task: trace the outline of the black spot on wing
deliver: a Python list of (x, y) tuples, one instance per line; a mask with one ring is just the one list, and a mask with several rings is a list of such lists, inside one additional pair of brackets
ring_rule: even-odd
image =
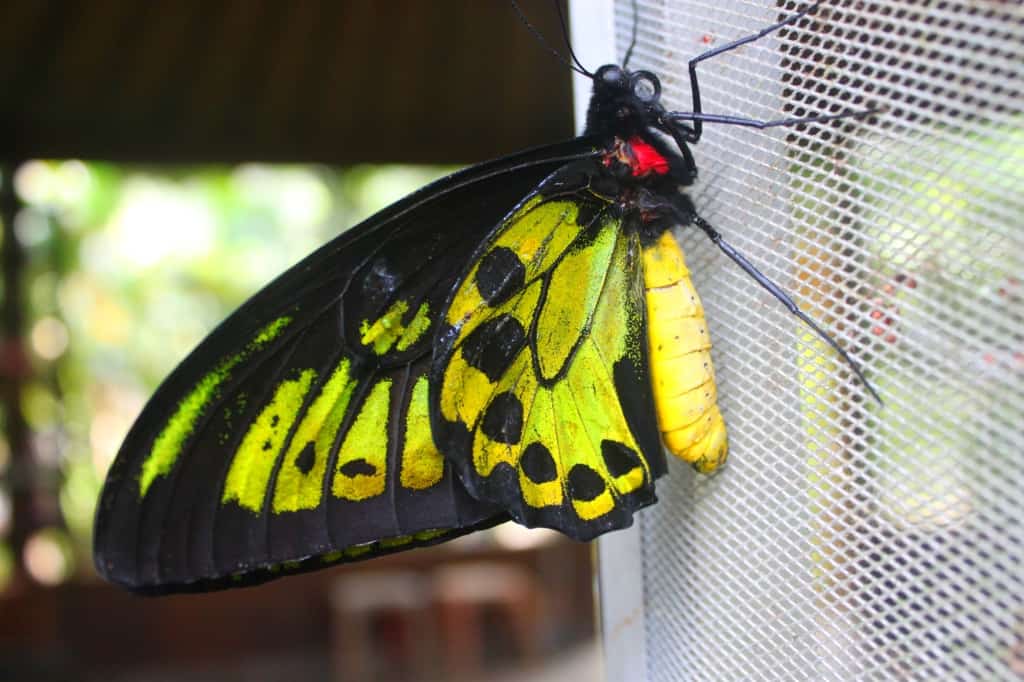
[(493, 441), (508, 444), (516, 444), (520, 441), (523, 424), (523, 406), (519, 399), (511, 392), (505, 392), (495, 396), (486, 409), (481, 426), (482, 432)]
[(520, 464), (526, 477), (535, 483), (546, 483), (557, 479), (557, 469), (554, 459), (547, 447), (539, 442), (533, 442), (526, 447), (522, 455)]
[(601, 445), (602, 456), (609, 473), (614, 477), (625, 475), (641, 465), (639, 455), (631, 448), (617, 441), (603, 439)]
[(605, 482), (595, 470), (585, 464), (575, 464), (568, 474), (568, 484), (569, 494), (574, 500), (589, 501), (598, 497), (606, 488)]
[(526, 331), (516, 318), (506, 313), (480, 325), (467, 336), (462, 346), (463, 357), (468, 364), (484, 373), (492, 383), (498, 381), (526, 343)]
[(522, 288), (525, 280), (525, 268), (518, 256), (512, 249), (498, 246), (494, 248), (485, 255), (481, 261), (476, 276), (476, 285), (482, 297), (488, 304), (493, 306), (498, 305), (506, 300), (516, 291)]
[(338, 470), (343, 475), (350, 478), (353, 478), (358, 475), (364, 475), (371, 476), (377, 473), (376, 467), (365, 459), (360, 458), (349, 461), (342, 465)]
[(316, 457), (314, 443), (309, 440), (294, 461), (295, 466), (302, 474), (307, 475), (311, 472), (314, 466)]

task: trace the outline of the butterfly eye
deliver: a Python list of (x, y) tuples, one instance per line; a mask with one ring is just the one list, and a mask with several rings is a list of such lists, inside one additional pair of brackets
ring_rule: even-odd
[(660, 82), (654, 74), (646, 71), (638, 71), (633, 76), (632, 90), (634, 95), (643, 102), (648, 103), (654, 102), (660, 97), (661, 89)]
[(605, 65), (598, 70), (595, 77), (608, 86), (625, 85), (627, 81), (626, 75), (622, 68), (616, 65)]

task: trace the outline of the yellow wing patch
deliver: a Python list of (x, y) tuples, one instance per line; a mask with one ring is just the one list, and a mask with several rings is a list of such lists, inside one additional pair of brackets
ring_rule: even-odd
[[(271, 512), (278, 514), (316, 509), (322, 504), (326, 475), (331, 477), (327, 488), (335, 498), (358, 502), (382, 495), (387, 490), (389, 467), (399, 467), (398, 485), (410, 490), (427, 490), (441, 483), (446, 463), (434, 443), (429, 420), (428, 377), (423, 374), (413, 381), (401, 420), (403, 428), (400, 453), (391, 439), (389, 424), (393, 412), (399, 412), (393, 401), (404, 400), (402, 395), (393, 395), (391, 378), (378, 378), (362, 389), (367, 398), (353, 405), (353, 397), (360, 385), (349, 358), (342, 358), (314, 397), (309, 395), (317, 373), (311, 369), (301, 370), (297, 378), (280, 381), (273, 394), (254, 419), (231, 460), (221, 499), (222, 503), (233, 502), (254, 513), (260, 513), (271, 486)], [(345, 434), (340, 433), (352, 409), (357, 409)], [(337, 452), (333, 470), (327, 467), (336, 448)]]
[(234, 456), (226, 479), (222, 497), (223, 502), (234, 500), (241, 506), (256, 512), (261, 512), (267, 488), (279, 451), (299, 411), (315, 375), (314, 370), (304, 370), (297, 379), (282, 381), (275, 391), (274, 395), (250, 426)]
[(324, 477), (335, 435), (339, 429), (355, 386), (349, 374), (350, 363), (347, 358), (341, 361), (303, 418), (294, 435), (277, 476), (272, 510), (277, 513), (305, 509), (315, 509), (321, 502)]
[(542, 378), (546, 380), (555, 379), (563, 369), (571, 351), (584, 333), (604, 288), (605, 279), (617, 234), (611, 230), (602, 230), (595, 241), (586, 248), (570, 250), (552, 271), (549, 283), (549, 290), (557, 294), (547, 296), (539, 314), (536, 327), (537, 345), (539, 350), (538, 363)]
[(390, 392), (392, 383), (390, 379), (381, 379), (372, 388), (344, 439), (337, 459), (331, 491), (337, 497), (354, 501), (358, 501), (382, 494), (386, 487), (388, 435), (388, 420), (390, 405)]
[(401, 461), (400, 482), (404, 487), (417, 490), (427, 489), (439, 483), (444, 473), (444, 463), (443, 456), (436, 448), (430, 428), (428, 407), (428, 377), (424, 375), (419, 377), (414, 386), (406, 414), (404, 438)]
[(420, 339), (430, 326), (429, 305), (424, 301), (408, 324), (403, 323), (402, 319), (409, 310), (408, 302), (400, 299), (390, 306), (388, 310), (379, 318), (371, 323), (369, 320), (363, 320), (360, 326), (361, 343), (369, 347), (378, 355), (384, 355), (394, 347), (399, 351), (405, 351)]
[(534, 397), (529, 416), (524, 431), (523, 442), (528, 443), (519, 453), (518, 481), (526, 504), (535, 508), (560, 505), (564, 502), (563, 482), (566, 475), (564, 462), (552, 455), (553, 448), (556, 452), (558, 443), (556, 413), (553, 397), (550, 391), (546, 391)]

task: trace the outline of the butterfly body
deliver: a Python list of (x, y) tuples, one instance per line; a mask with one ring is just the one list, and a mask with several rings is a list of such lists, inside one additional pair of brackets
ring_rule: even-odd
[[(718, 409), (715, 380), (710, 355), (711, 344), (702, 304), (694, 287), (681, 249), (667, 228), (696, 213), (689, 198), (681, 189), (694, 183), (698, 171), (686, 141), (696, 141), (692, 131), (667, 124), (667, 113), (659, 102), (660, 84), (655, 75), (641, 71), (633, 74), (615, 65), (604, 66), (595, 73), (595, 90), (588, 116), (588, 131), (614, 136), (602, 160), (623, 186), (617, 191), (622, 211), (627, 214), (626, 224), (638, 224), (643, 248), (646, 319), (652, 387), (663, 442), (672, 453), (708, 474), (724, 462), (728, 450), (724, 422)], [(653, 130), (660, 130), (675, 141), (675, 149)]]
[(440, 542), (511, 518), (526, 525), (553, 527), (581, 541), (630, 524), (635, 511), (655, 501), (654, 480), (666, 472), (663, 445), (706, 472), (726, 458), (724, 427), (717, 409), (703, 310), (669, 228), (686, 222), (694, 207), (683, 191), (697, 176), (682, 127), (665, 117), (655, 76), (611, 66), (598, 70), (585, 136), (472, 167), (420, 190), (338, 237), (279, 277), (223, 322), (163, 383), (129, 433), (106, 481), (98, 510), (95, 547), (97, 567), (111, 580), (143, 593), (206, 589), (258, 582), (281, 575)]

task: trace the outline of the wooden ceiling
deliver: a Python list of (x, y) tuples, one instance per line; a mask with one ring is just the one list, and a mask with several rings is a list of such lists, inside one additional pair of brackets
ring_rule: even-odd
[[(572, 134), (569, 74), (520, 23), (505, 0), (4, 0), (0, 13), (0, 160), (70, 157), (153, 163), (263, 161), (354, 162), (469, 162), (568, 137)], [(550, 43), (560, 45), (561, 33), (553, 6), (548, 0), (523, 0), (524, 9)]]

